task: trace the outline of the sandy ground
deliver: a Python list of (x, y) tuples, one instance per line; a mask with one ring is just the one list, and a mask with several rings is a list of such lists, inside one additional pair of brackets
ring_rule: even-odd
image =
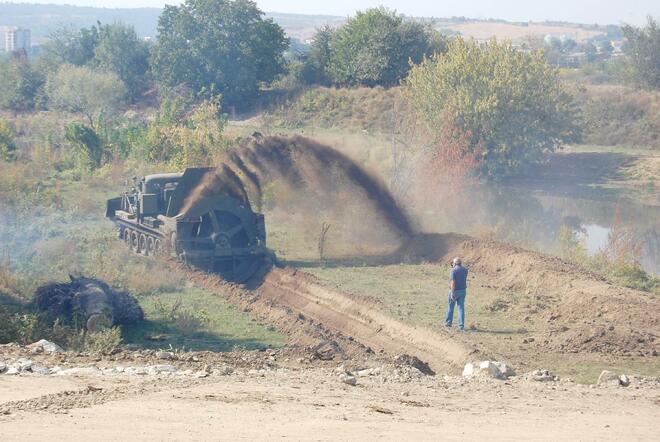
[[(392, 380), (386, 376), (359, 377), (357, 386), (344, 385), (330, 366), (296, 369), (285, 368), (269, 371), (239, 371), (229, 376), (184, 380), (133, 378), (105, 380), (102, 388), (98, 378), (34, 377), (3, 377), (0, 383), (0, 406), (8, 401), (25, 399), (59, 391), (73, 395), (79, 390), (106, 388), (110, 394), (96, 405), (78, 404), (62, 409), (48, 407), (20, 410), (0, 417), (1, 440), (122, 440), (272, 440), (286, 438), (297, 440), (464, 440), (484, 437), (493, 440), (653, 440), (657, 435), (657, 423), (660, 416), (660, 390), (657, 386), (605, 387), (592, 388), (565, 382), (542, 383), (520, 379), (508, 382), (485, 379), (464, 380), (458, 377), (435, 376), (409, 380)], [(123, 392), (113, 398), (112, 389)]]

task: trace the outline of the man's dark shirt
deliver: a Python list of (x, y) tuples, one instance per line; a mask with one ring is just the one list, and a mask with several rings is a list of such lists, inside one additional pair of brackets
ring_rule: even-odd
[(466, 290), (467, 286), (467, 282), (468, 270), (461, 265), (457, 265), (452, 268), (450, 275), (451, 279), (455, 282), (454, 290)]

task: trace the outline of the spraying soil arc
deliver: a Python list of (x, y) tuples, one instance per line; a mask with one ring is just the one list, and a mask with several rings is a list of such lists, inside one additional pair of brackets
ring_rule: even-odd
[[(391, 232), (399, 241), (406, 242), (415, 233), (407, 213), (395, 200), (385, 185), (348, 157), (330, 147), (301, 136), (286, 137), (280, 136), (259, 137), (251, 137), (239, 147), (228, 152), (217, 168), (209, 172), (199, 187), (194, 190), (186, 201), (182, 210), (184, 215), (201, 199), (225, 192), (227, 188), (235, 188), (237, 192), (249, 194), (253, 203), (259, 207), (264, 203), (266, 187), (278, 182), (280, 192), (274, 197), (279, 201), (286, 199), (286, 204), (313, 217), (323, 211), (337, 214), (341, 212), (345, 222), (360, 224), (371, 222)], [(357, 215), (346, 207), (351, 205), (363, 211), (368, 210), (368, 216)], [(285, 199), (282, 194), (292, 194), (296, 196)], [(352, 216), (352, 220), (345, 219)]]

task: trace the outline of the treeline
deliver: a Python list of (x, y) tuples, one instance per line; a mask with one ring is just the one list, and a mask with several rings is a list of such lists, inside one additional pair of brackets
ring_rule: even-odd
[[(112, 155), (126, 155), (128, 151), (140, 152), (148, 158), (174, 162), (178, 165), (192, 164), (211, 147), (209, 138), (199, 142), (186, 138), (186, 131), (212, 125), (211, 140), (219, 139), (215, 130), (224, 126), (219, 107), (247, 109), (261, 93), (281, 86), (293, 90), (314, 86), (351, 87), (389, 87), (402, 85), (407, 106), (424, 125), (428, 140), (440, 152), (449, 141), (443, 135), (462, 133), (464, 155), (474, 156), (482, 174), (494, 177), (504, 176), (538, 160), (564, 143), (581, 140), (585, 120), (572, 92), (541, 51), (521, 51), (507, 43), (466, 41), (459, 38), (449, 40), (426, 24), (415, 22), (382, 7), (360, 12), (337, 29), (319, 28), (309, 51), (293, 53), (283, 29), (248, 0), (187, 0), (180, 6), (166, 6), (159, 19), (157, 40), (151, 43), (141, 40), (132, 27), (121, 24), (100, 24), (78, 30), (63, 29), (53, 34), (40, 57), (30, 61), (20, 55), (0, 65), (0, 107), (17, 112), (56, 108), (85, 117), (70, 124), (66, 128), (65, 139), (87, 155), (90, 167), (98, 167)], [(628, 77), (638, 87), (660, 89), (660, 29), (651, 17), (646, 28), (625, 27)], [(155, 120), (128, 129), (120, 124), (110, 124), (129, 104), (161, 108)], [(5, 157), (10, 157), (16, 143), (4, 142)], [(194, 144), (187, 154), (184, 145)]]

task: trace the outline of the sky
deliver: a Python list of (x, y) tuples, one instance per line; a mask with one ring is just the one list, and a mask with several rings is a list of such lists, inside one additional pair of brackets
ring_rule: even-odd
[[(320, 1), (310, 0), (256, 0), (259, 6), (263, 11), (311, 14), (323, 14), (343, 16), (352, 15), (355, 11), (375, 6), (383, 5), (406, 15), (432, 17), (464, 16), (478, 19), (494, 18), (515, 21), (532, 21), (557, 20), (591, 24), (619, 24), (623, 22), (639, 25), (645, 24), (647, 14), (660, 19), (660, 0), (547, 0), (543, 1), (531, 0), (327, 0)], [(32, 3), (70, 4), (85, 6), (112, 7), (161, 7), (165, 4), (176, 4), (181, 2), (176, 0), (31, 0), (24, 1)], [(12, 0), (16, 3), (23, 2)]]

